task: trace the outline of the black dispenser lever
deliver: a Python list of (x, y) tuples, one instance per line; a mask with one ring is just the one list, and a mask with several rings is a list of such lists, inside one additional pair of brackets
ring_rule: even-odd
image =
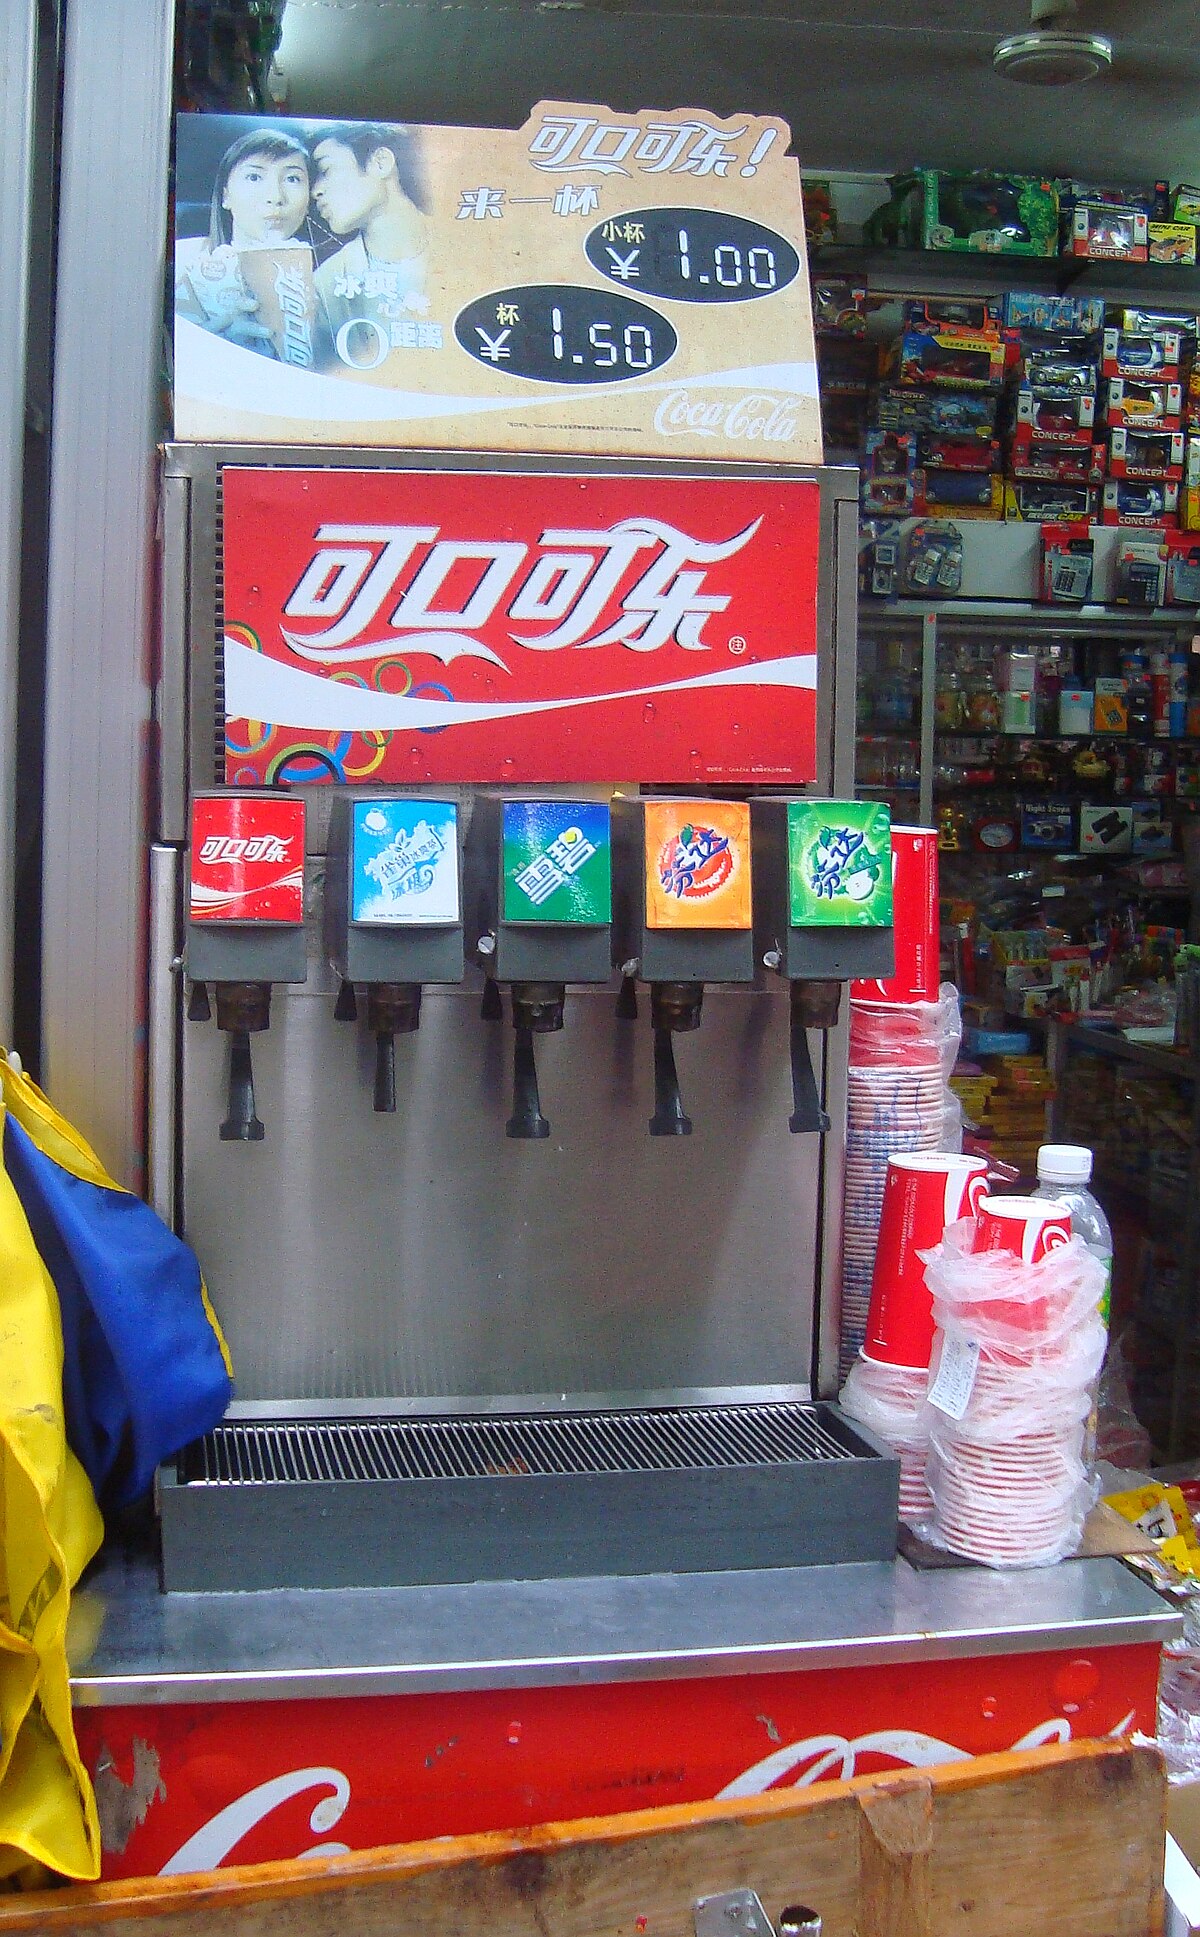
[(700, 1025), (704, 984), (663, 982), (651, 984), (651, 1014), (654, 1048), (655, 1111), (648, 1124), (651, 1136), (690, 1136), (693, 1126), (683, 1107), (673, 1046), (673, 1034), (697, 1030)]
[(506, 1137), (520, 1140), (543, 1140), (550, 1135), (550, 1124), (541, 1111), (533, 1036), (562, 1030), (564, 1021), (565, 984), (513, 983), (511, 993), (514, 1034), (513, 1082), (513, 1112), (506, 1124)]
[(269, 1027), (271, 985), (256, 983), (217, 984), (216, 992), (218, 1028), (229, 1035), (230, 1042), (227, 1114), (219, 1129), (221, 1141), (261, 1141), (265, 1135), (264, 1124), (257, 1118), (250, 1036)]
[(793, 1093), (793, 1112), (789, 1120), (789, 1130), (794, 1134), (814, 1133), (824, 1135), (830, 1128), (830, 1118), (822, 1106), (818, 1086), (809, 1051), (807, 1033), (811, 1029), (826, 1031), (835, 1026), (839, 1013), (842, 983), (835, 981), (797, 981), (790, 983), (790, 1053)]

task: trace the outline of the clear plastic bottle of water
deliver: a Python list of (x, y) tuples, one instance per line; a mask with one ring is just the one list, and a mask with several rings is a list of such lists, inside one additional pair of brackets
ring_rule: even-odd
[[(1046, 1144), (1039, 1148), (1037, 1162), (1038, 1183), (1033, 1196), (1063, 1200), (1070, 1205), (1073, 1233), (1080, 1236), (1091, 1253), (1104, 1268), (1105, 1278), (1097, 1311), (1107, 1329), (1110, 1317), (1113, 1250), (1111, 1230), (1102, 1207), (1089, 1189), (1093, 1160), (1092, 1151), (1084, 1146)], [(1089, 1413), (1085, 1425), (1082, 1458), (1091, 1480), (1093, 1497), (1099, 1492), (1095, 1474), (1098, 1425), (1098, 1398), (1099, 1376), (1091, 1385)]]
[(1085, 1245), (1105, 1268), (1105, 1284), (1099, 1307), (1100, 1315), (1107, 1328), (1110, 1313), (1113, 1246), (1111, 1231), (1103, 1209), (1088, 1187), (1092, 1173), (1093, 1155), (1088, 1147), (1063, 1144), (1044, 1144), (1038, 1150), (1036, 1197), (1062, 1199), (1071, 1206), (1073, 1232), (1083, 1238)]

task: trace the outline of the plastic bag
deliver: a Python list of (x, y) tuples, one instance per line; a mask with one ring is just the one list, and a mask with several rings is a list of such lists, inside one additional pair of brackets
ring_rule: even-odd
[(63, 1402), (63, 1341), (56, 1295), (11, 1179), (0, 1164), (0, 1317), (5, 1347), (0, 1356), (0, 1761), (0, 1879), (38, 1864), (79, 1880), (99, 1876), (100, 1836), (92, 1788), (75, 1744), (65, 1642), (70, 1591), (100, 1543), (104, 1527), (86, 1473), (67, 1444)]
[(922, 1369), (884, 1364), (860, 1355), (851, 1369), (839, 1396), (839, 1405), (847, 1416), (867, 1427), (898, 1454), (900, 1461), (899, 1517), (912, 1525), (926, 1520), (934, 1504), (925, 1479), (931, 1416), (926, 1400), (928, 1373)]
[(997, 1568), (1049, 1564), (1074, 1550), (1093, 1496), (1084, 1457), (1091, 1387), (1103, 1357), (1107, 1334), (1097, 1310), (1105, 1269), (1077, 1236), (1033, 1266), (1006, 1252), (971, 1253), (975, 1223), (968, 1219), (949, 1228), (941, 1245), (923, 1254), (938, 1332), (930, 1382), (930, 1451), (926, 1471), (935, 1511), (922, 1533), (934, 1543)]

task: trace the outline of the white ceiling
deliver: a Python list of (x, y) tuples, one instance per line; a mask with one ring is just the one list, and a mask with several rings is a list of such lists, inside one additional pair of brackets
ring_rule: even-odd
[(1112, 34), (1118, 51), (1111, 78), (1077, 88), (1045, 90), (1019, 86), (992, 74), (989, 51), (997, 36), (1029, 24), (1026, 0), (628, 0), (288, 0), (280, 59), (290, 82), (290, 113), (517, 127), (541, 96), (605, 103), (617, 109), (705, 107), (716, 113), (774, 112), (788, 120), (805, 167), (880, 172), (915, 161), (938, 166), (997, 166), (1121, 179), (1200, 179), (1200, 0), (1081, 0), (1078, 24)]

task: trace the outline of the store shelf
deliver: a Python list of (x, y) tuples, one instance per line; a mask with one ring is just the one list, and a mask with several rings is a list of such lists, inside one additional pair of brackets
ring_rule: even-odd
[(940, 628), (952, 628), (956, 625), (985, 623), (998, 630), (1034, 627), (1051, 632), (1096, 631), (1144, 632), (1148, 629), (1192, 632), (1200, 608), (1182, 607), (1141, 609), (1098, 604), (1073, 607), (1041, 604), (1023, 600), (950, 598), (934, 602), (905, 598), (889, 601), (859, 601), (859, 626), (866, 629), (895, 623), (898, 619), (918, 625), (933, 612)]
[(812, 281), (846, 278), (866, 285), (872, 295), (918, 296), (945, 293), (999, 296), (1011, 289), (1052, 294), (1068, 292), (1098, 296), (1133, 305), (1194, 311), (1200, 309), (1200, 268), (1160, 264), (1142, 264), (1057, 257), (1051, 259), (945, 251), (844, 246), (819, 250), (809, 259)]
[(1043, 1027), (1062, 1032), (1062, 1047), (1064, 1051), (1073, 1046), (1112, 1061), (1134, 1064), (1180, 1081), (1193, 1082), (1196, 1074), (1196, 1062), (1186, 1051), (1164, 1046), (1132, 1042), (1119, 1033), (1111, 1033), (1083, 1023), (1063, 1023), (1048, 1021)]

